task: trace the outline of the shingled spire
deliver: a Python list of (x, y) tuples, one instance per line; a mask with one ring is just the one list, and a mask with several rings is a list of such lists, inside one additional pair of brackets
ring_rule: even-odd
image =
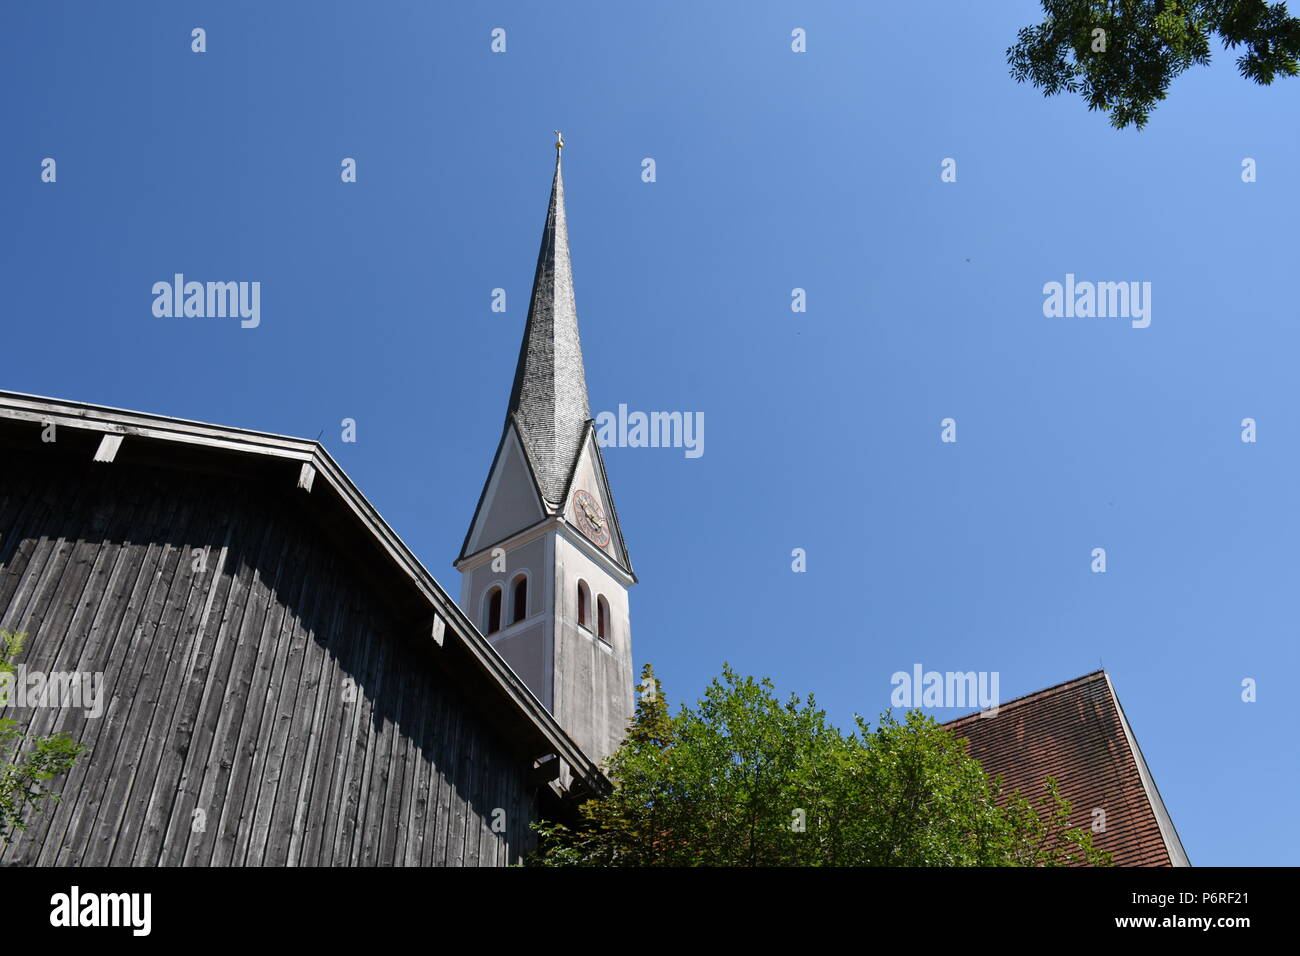
[(561, 162), (562, 144), (559, 140), (547, 216), (536, 267), (527, 321), (507, 413), (507, 421), (514, 419), (544, 500), (552, 509), (562, 503), (580, 451), (586, 423), (591, 418), (577, 320), (568, 241)]
[(635, 579), (623, 539), (589, 405), (570, 263), (561, 161), (562, 140), (557, 133), (555, 170), (521, 346), (501, 438), (457, 564), (546, 521), (557, 517), (584, 536), (586, 541), (631, 580)]

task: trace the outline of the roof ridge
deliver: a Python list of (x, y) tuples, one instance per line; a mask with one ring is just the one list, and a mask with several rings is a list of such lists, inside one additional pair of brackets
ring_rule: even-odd
[[(1076, 687), (1105, 677), (1106, 673), (1103, 668), (1088, 673), (1033, 692), (1028, 693), (997, 705), (998, 714), (1008, 709), (1019, 706), (1052, 694)], [(941, 726), (950, 727), (974, 719), (978, 719), (982, 713), (988, 711), (976, 711), (946, 722)]]

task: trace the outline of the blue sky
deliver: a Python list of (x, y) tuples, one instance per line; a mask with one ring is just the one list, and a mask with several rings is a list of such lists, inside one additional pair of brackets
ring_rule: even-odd
[[(0, 12), (2, 274), (7, 304), (1, 388), (320, 439), (445, 587), (500, 434), (551, 177), (553, 127), (563, 128), (570, 237), (592, 408), (703, 411), (706, 454), (690, 460), (678, 449), (606, 449), (606, 462), (640, 584), (632, 592), (635, 661), (653, 661), (672, 700), (695, 699), (724, 663), (817, 698), (840, 725), (888, 707), (893, 672), (912, 669), (998, 671), (1005, 700), (1106, 666), (1194, 865), (1297, 863), (1297, 768), (1295, 697), (1300, 524), (1294, 268), (1300, 79), (1259, 88), (1237, 77), (1229, 55), (1180, 77), (1144, 132), (1116, 131), (1074, 98), (1048, 99), (1008, 78), (1004, 50), (1040, 14), (1036, 4), (659, 4), (189, 3), (4, 5)], [(260, 280), (262, 323), (153, 317), (151, 286), (179, 272), (194, 280)], [(1152, 282), (1152, 322), (1043, 316), (1043, 285), (1070, 273), (1082, 280)], [(358, 183), (340, 183), (341, 158), (357, 159)], [(57, 159), (57, 183), (39, 182), (42, 158)], [(358, 421), (358, 442), (340, 442), (342, 418)], [(1258, 680), (1258, 702), (1240, 701), (1242, 678)], [(193, 27), (207, 29), (207, 53), (190, 52)], [(957, 183), (939, 181), (943, 158), (957, 159)], [(939, 442), (944, 417), (957, 420), (958, 442)], [(792, 28), (807, 30), (807, 53), (790, 52)], [(1242, 418), (1258, 421), (1258, 442), (1240, 441)], [(791, 312), (792, 288), (807, 289), (807, 313)], [(494, 287), (507, 289), (507, 313), (489, 310)], [(1242, 158), (1257, 160), (1258, 182), (1241, 182)], [(1095, 547), (1107, 549), (1107, 573), (1089, 571)], [(791, 549), (807, 549), (807, 572), (791, 571)], [(506, 29), (506, 53), (488, 49), (494, 27)], [(643, 158), (656, 160), (657, 182), (641, 181)]]

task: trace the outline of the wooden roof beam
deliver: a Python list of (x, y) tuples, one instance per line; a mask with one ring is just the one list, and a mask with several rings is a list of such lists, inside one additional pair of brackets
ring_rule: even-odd
[(103, 434), (94, 457), (94, 462), (112, 463), (123, 442), (123, 436), (119, 434)]

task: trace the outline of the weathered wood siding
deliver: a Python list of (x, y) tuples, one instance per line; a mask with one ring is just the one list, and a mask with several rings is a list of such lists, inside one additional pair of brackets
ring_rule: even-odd
[(309, 493), (225, 475), (162, 472), (122, 464), (13, 462), (0, 469), (0, 628), (30, 635), (19, 662), (33, 671), (102, 672), (104, 705), (98, 720), (78, 710), (13, 706), (0, 711), (34, 733), (65, 731), (92, 749), (56, 787), (63, 795), (0, 852), (0, 865), (496, 865), (518, 862), (537, 808), (526, 779), (531, 761), (490, 725), (412, 631), (311, 517)]

